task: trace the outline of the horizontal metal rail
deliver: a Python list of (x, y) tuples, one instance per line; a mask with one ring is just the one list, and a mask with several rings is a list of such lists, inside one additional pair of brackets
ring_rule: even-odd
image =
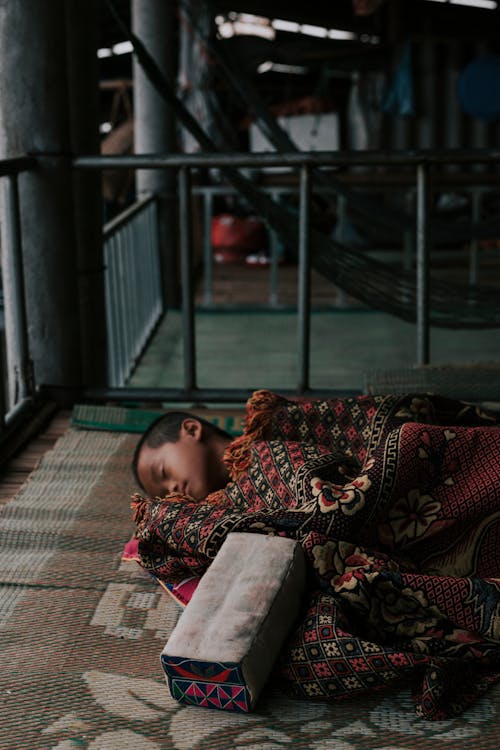
[(393, 166), (398, 165), (416, 166), (421, 163), (432, 164), (461, 164), (500, 163), (500, 150), (478, 149), (449, 149), (444, 151), (437, 150), (385, 151), (326, 151), (291, 153), (287, 154), (270, 152), (261, 153), (203, 154), (185, 154), (102, 156), (85, 155), (73, 158), (72, 165), (76, 168), (106, 169), (111, 168), (140, 169), (147, 168), (205, 168), (229, 166), (240, 167), (258, 167), (262, 168), (280, 166), (340, 167), (357, 166)]
[(109, 236), (123, 227), (137, 215), (141, 213), (147, 206), (154, 202), (155, 198), (152, 194), (146, 197), (137, 201), (125, 209), (103, 226), (103, 239), (106, 240)]
[[(234, 404), (246, 401), (252, 395), (253, 389), (237, 388), (200, 388), (196, 387), (191, 389), (181, 388), (140, 388), (126, 386), (122, 388), (90, 388), (85, 391), (85, 397), (91, 400), (99, 401), (106, 400), (128, 402), (162, 403), (166, 402), (215, 403)], [(320, 398), (326, 398), (336, 396), (355, 396), (361, 393), (360, 389), (313, 388), (307, 391), (311, 397)], [(296, 389), (286, 388), (280, 388), (280, 395), (296, 395)]]
[(0, 161), (0, 177), (5, 176), (12, 176), (24, 171), (29, 171), (35, 169), (37, 165), (37, 160), (35, 157), (27, 156), (21, 156), (15, 158), (5, 159)]

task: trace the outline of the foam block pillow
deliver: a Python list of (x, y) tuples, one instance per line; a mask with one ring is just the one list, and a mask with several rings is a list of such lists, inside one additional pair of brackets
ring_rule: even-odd
[(251, 710), (268, 678), (285, 638), (296, 620), (305, 586), (305, 559), (301, 546), (292, 539), (248, 533), (230, 533), (197, 588), (174, 629), (161, 655), (161, 660), (173, 698), (183, 703), (228, 710), (247, 712)]

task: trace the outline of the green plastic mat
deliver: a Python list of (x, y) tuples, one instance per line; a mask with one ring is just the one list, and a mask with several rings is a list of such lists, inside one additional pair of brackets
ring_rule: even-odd
[[(90, 430), (100, 430), (135, 433), (143, 433), (154, 420), (161, 416), (164, 410), (145, 410), (133, 408), (95, 405), (78, 404), (73, 407), (71, 425), (76, 428)], [(243, 415), (221, 414), (207, 412), (204, 418), (234, 436), (240, 435), (243, 430)]]

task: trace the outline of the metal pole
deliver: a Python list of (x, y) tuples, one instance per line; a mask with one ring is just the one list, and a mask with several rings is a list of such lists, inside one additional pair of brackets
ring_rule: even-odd
[(180, 240), (181, 266), (182, 310), (183, 349), (184, 355), (184, 387), (187, 392), (196, 388), (195, 326), (194, 321), (194, 300), (192, 278), (192, 227), (190, 207), (190, 174), (188, 168), (181, 168), (178, 176), (179, 188), (179, 218)]
[(8, 351), (8, 362), (12, 369), (9, 376), (13, 379), (10, 407), (31, 394), (29, 351), (24, 278), (21, 239), (18, 182), (16, 175), (12, 175), (7, 178), (6, 189), (6, 203), (7, 245), (5, 252), (8, 258), (4, 272), (8, 273), (8, 278), (4, 278), (5, 291), (7, 292), (10, 314), (8, 320), (12, 327), (9, 338), (14, 351)]
[(429, 363), (429, 241), (428, 189), (428, 179), (427, 168), (425, 164), (421, 163), (417, 165), (417, 222), (416, 231), (417, 275), (417, 364), (424, 365)]
[(212, 304), (212, 283), (213, 257), (211, 239), (211, 230), (213, 206), (213, 197), (211, 191), (205, 191), (203, 195), (204, 215), (204, 223), (203, 227), (204, 231), (204, 303), (208, 306)]
[(116, 268), (117, 290), (117, 301), (119, 312), (119, 340), (120, 344), (119, 355), (119, 381), (122, 386), (125, 382), (125, 374), (126, 368), (125, 364), (127, 355), (126, 320), (126, 301), (124, 293), (124, 275), (122, 246), (123, 244), (123, 227), (117, 234), (115, 238), (115, 256)]
[[(338, 212), (339, 234), (339, 241), (341, 245), (345, 246), (346, 236), (347, 210), (347, 201), (346, 196), (340, 195), (337, 200)], [(339, 307), (345, 307), (345, 294), (343, 288), (336, 286), (337, 296), (337, 300), (336, 305)]]
[[(279, 248), (278, 244), (279, 242), (278, 236), (271, 226), (267, 227), (270, 239), (270, 260), (271, 264), (270, 269), (270, 289), (269, 302), (271, 307), (276, 307), (278, 304), (278, 270), (279, 258), (278, 254)], [(279, 194), (276, 192), (272, 192), (272, 197), (275, 202), (279, 202)]]
[(302, 165), (300, 175), (300, 204), (299, 227), (298, 298), (298, 379), (297, 388), (299, 393), (308, 390), (309, 386), (310, 354), (310, 212), (311, 182), (310, 169), (308, 165)]
[[(479, 243), (477, 237), (471, 239), (470, 250), (469, 281), (469, 285), (476, 285), (478, 282), (478, 255)], [(472, 219), (473, 223), (475, 224), (479, 222), (481, 210), (481, 188), (473, 188), (471, 197)]]
[[(402, 261), (403, 270), (410, 271), (413, 265), (414, 251), (414, 230), (409, 228), (403, 231), (403, 263)], [(414, 196), (413, 189), (408, 189), (405, 193), (405, 197), (404, 201), (405, 207), (405, 212), (408, 217), (411, 216), (414, 208), (413, 201)]]
[(111, 245), (114, 242), (113, 237), (109, 237), (105, 240), (103, 249), (104, 261), (104, 265), (106, 270), (104, 278), (105, 284), (105, 302), (108, 349), (107, 371), (108, 375), (107, 380), (111, 387), (115, 387), (118, 385), (117, 378), (117, 356), (116, 307), (114, 289), (114, 269)]

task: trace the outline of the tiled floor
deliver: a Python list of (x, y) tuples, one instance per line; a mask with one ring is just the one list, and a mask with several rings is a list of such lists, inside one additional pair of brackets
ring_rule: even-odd
[[(214, 264), (212, 270), (211, 297), (207, 300), (207, 287), (204, 277), (197, 284), (195, 325), (197, 384), (200, 388), (253, 388), (295, 389), (298, 382), (297, 267), (292, 264), (280, 266), (274, 279), (270, 267), (250, 267), (242, 263)], [(370, 310), (313, 270), (311, 276), (310, 385), (312, 389), (364, 390), (366, 373), (376, 370), (390, 370), (410, 367), (418, 361), (416, 326), (379, 311)], [(178, 388), (184, 386), (182, 322), (179, 311), (170, 309), (130, 379), (130, 386)], [(500, 333), (498, 329), (482, 330), (454, 330), (433, 328), (430, 337), (430, 360), (431, 364), (500, 363)], [(447, 261), (440, 257), (434, 263), (433, 276), (467, 283), (469, 258), (464, 248)], [(498, 284), (500, 295), (500, 259), (490, 254), (481, 258), (480, 281)], [(400, 262), (393, 251), (386, 259), (393, 264)]]
[[(198, 311), (195, 319), (198, 386), (203, 388), (294, 388), (298, 380), (297, 333), (297, 315), (294, 311), (256, 312), (243, 311), (221, 312)], [(383, 313), (366, 310), (313, 312), (311, 325), (310, 384), (312, 388), (343, 390), (364, 390), (366, 373), (375, 370), (389, 370), (411, 367), (416, 361), (416, 326)], [(179, 388), (183, 383), (183, 353), (181, 317), (178, 311), (169, 311), (129, 382), (131, 386)], [(431, 329), (431, 363), (448, 364), (500, 362), (499, 332), (495, 329), (482, 331)]]

